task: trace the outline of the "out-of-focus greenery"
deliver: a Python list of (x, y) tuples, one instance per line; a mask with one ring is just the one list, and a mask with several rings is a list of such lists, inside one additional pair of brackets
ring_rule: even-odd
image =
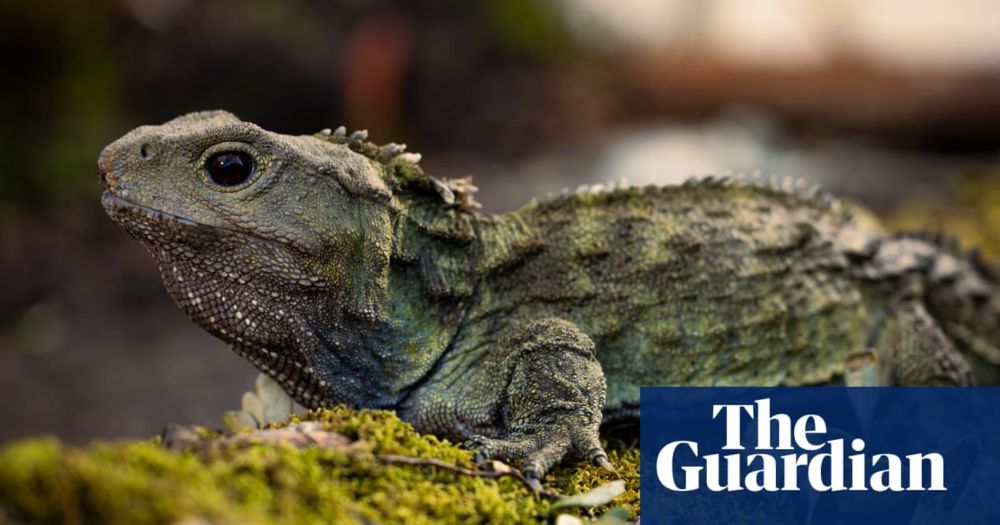
[(551, 2), (534, 0), (488, 0), (480, 3), (481, 15), (491, 30), (493, 36), (499, 47), (514, 54), (535, 58), (555, 59), (568, 57), (580, 50), (573, 47), (564, 27), (557, 18)]
[[(63, 2), (56, 0), (0, 3), (0, 50), (4, 63), (4, 81), (0, 83), (0, 155), (3, 159), (3, 175), (0, 179), (0, 208), (40, 209), (47, 206), (95, 199), (96, 157), (103, 146), (136, 125), (158, 123), (188, 111), (222, 108), (277, 131), (305, 133), (342, 123), (394, 134), (383, 139), (403, 140), (419, 134), (421, 147), (450, 139), (441, 132), (468, 136), (468, 129), (489, 129), (475, 123), (454, 127), (455, 114), (474, 120), (509, 113), (492, 109), (480, 99), (482, 88), (499, 89), (482, 71), (500, 70), (505, 63), (553, 64), (553, 60), (571, 56), (573, 49), (551, 3), (530, 0), (430, 1), (345, 0), (337, 2), (302, 0), (118, 1)], [(380, 52), (404, 57), (402, 74), (381, 78), (377, 63), (365, 89), (394, 94), (402, 115), (390, 115), (392, 122), (404, 122), (405, 130), (378, 122), (352, 122), (345, 91), (349, 78)], [(358, 52), (358, 42), (373, 42), (386, 47)], [(408, 36), (378, 40), (400, 26)], [(402, 21), (402, 26), (379, 25), (387, 19)], [(397, 83), (392, 86), (372, 85), (371, 81)], [(369, 40), (358, 39), (367, 29)], [(483, 106), (481, 114), (468, 110)]]
[(0, 12), (0, 46), (4, 58), (5, 80), (0, 83), (0, 153), (4, 166), (0, 184), (0, 206), (45, 204), (79, 198), (87, 184), (94, 184), (96, 152), (103, 146), (102, 142), (117, 121), (121, 102), (121, 68), (113, 55), (108, 13), (102, 1), (83, 9), (74, 9), (57, 0), (40, 0), (33, 2), (4, 2)]
[(907, 231), (927, 230), (956, 236), (962, 248), (967, 250), (978, 248), (986, 258), (995, 261), (1000, 259), (1000, 168), (970, 171), (961, 175), (953, 191), (945, 196), (938, 195), (933, 197), (917, 198), (905, 203), (886, 215), (885, 221), (889, 229)]

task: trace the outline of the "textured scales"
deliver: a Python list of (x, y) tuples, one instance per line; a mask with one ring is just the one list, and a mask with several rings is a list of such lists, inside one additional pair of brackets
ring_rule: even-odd
[[(348, 405), (394, 409), (419, 430), (463, 441), (487, 457), (515, 461), (537, 478), (568, 454), (608, 465), (597, 434), (601, 421), (635, 414), (641, 385), (970, 384), (974, 377), (994, 383), (1000, 358), (1000, 295), (987, 267), (930, 238), (882, 234), (853, 218), (842, 205), (784, 181), (768, 184), (714, 179), (664, 188), (586, 188), (503, 215), (479, 215), (469, 179), (442, 181), (423, 174), (418, 156), (395, 144), (379, 146), (367, 141), (367, 133), (325, 130), (309, 137), (273, 134), (224, 112), (202, 112), (134, 130), (103, 150), (99, 162), (107, 213), (152, 251), (171, 295), (197, 324), (224, 340), (306, 406)], [(236, 152), (253, 163), (245, 181), (220, 186), (207, 166), (219, 155)]]

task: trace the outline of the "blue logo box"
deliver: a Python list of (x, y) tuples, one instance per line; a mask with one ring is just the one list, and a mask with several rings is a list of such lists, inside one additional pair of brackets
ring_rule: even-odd
[(648, 387), (641, 390), (641, 517), (643, 524), (893, 524), (1000, 524), (1000, 388), (766, 388)]

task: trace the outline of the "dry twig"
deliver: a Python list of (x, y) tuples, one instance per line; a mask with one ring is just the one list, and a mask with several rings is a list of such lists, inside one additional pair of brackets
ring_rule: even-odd
[(563, 495), (535, 484), (520, 471), (509, 467), (491, 470), (474, 470), (461, 467), (433, 458), (423, 458), (394, 455), (375, 455), (376, 459), (382, 462), (394, 464), (402, 464), (422, 466), (430, 466), (447, 471), (464, 475), (494, 479), (507, 476), (517, 479), (534, 492), (542, 496), (555, 499), (563, 499)]

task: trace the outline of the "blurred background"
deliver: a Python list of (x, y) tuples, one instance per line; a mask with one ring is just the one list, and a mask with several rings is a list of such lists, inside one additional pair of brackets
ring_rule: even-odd
[(996, 256), (1000, 249), (1000, 3), (990, 0), (947, 2), (928, 0), (553, 0), (414, 1), (114, 0), (80, 2), (39, 0), (0, 4), (0, 51), (4, 70), (0, 92), (0, 441), (46, 432), (70, 441), (154, 435), (168, 422), (216, 424), (222, 411), (235, 408), (256, 374), (252, 367), (188, 321), (164, 293), (152, 258), (103, 214), (94, 163), (101, 147), (135, 126), (162, 122), (187, 111), (222, 108), (274, 131), (302, 134), (340, 125), (369, 129), (374, 140), (404, 142), (424, 155), (425, 170), (443, 177), (474, 176), (487, 212), (514, 210), (534, 196), (623, 177), (635, 184), (679, 182), (692, 175), (753, 171), (804, 178), (871, 207), (893, 227), (947, 229)]

